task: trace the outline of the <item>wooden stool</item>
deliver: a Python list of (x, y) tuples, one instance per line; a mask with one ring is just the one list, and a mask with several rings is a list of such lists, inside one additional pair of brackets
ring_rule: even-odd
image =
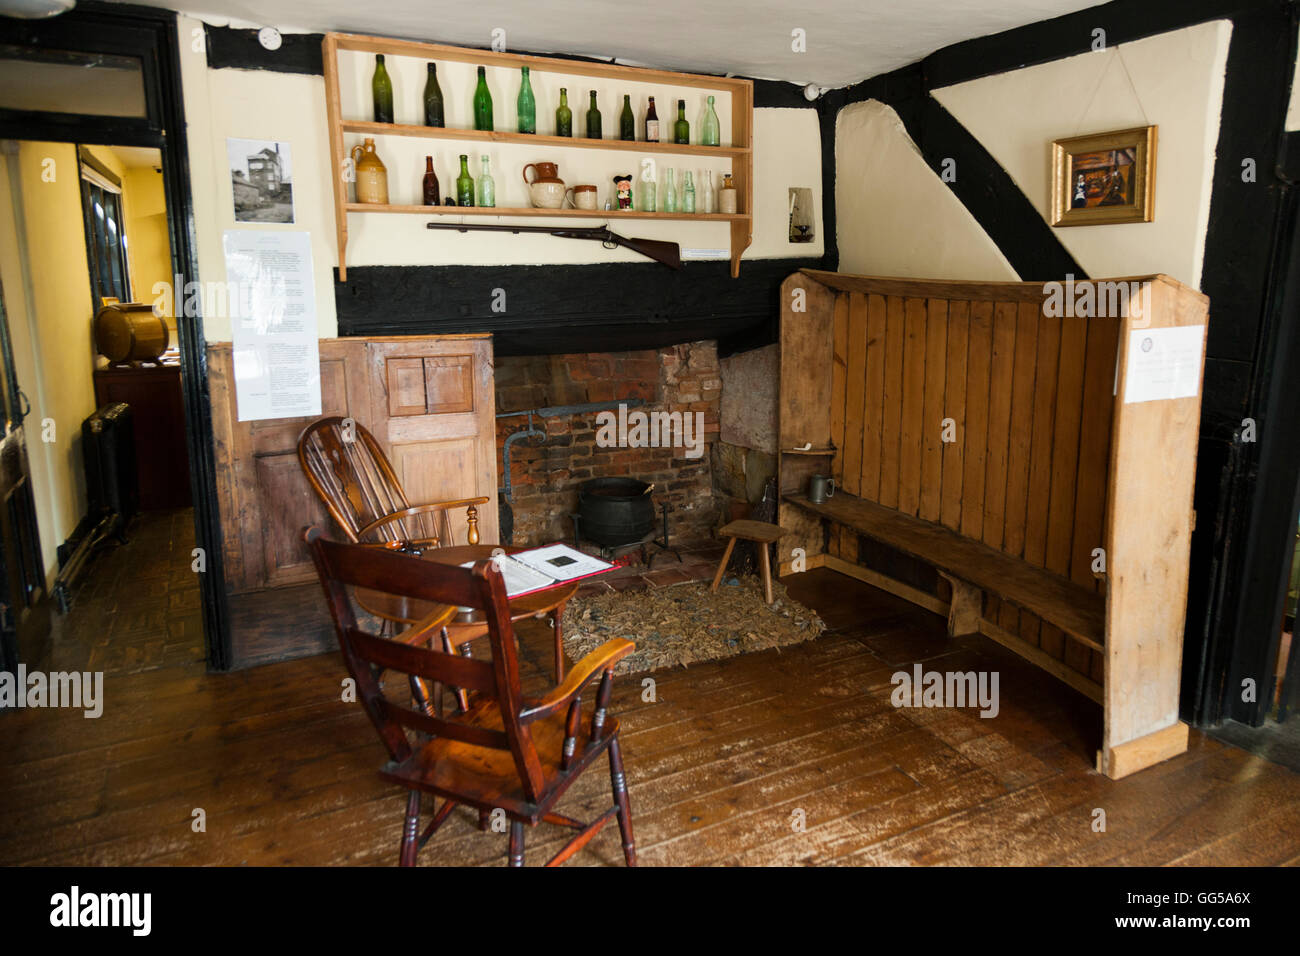
[(787, 534), (788, 530), (777, 525), (759, 521), (745, 519), (731, 522), (722, 528), (720, 533), (729, 539), (711, 586), (710, 591), (716, 592), (720, 584), (737, 539), (754, 542), (759, 545), (760, 564), (766, 603), (773, 604), (772, 582), (768, 546)]

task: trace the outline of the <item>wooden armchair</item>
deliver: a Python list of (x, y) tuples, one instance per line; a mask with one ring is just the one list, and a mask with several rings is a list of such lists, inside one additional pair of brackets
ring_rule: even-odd
[[(578, 662), (562, 683), (537, 700), (522, 697), (515, 640), (502, 575), (489, 560), (468, 569), (435, 563), (391, 551), (325, 540), (317, 527), (305, 533), (335, 624), (342, 654), (366, 711), (391, 756), (379, 775), (409, 791), (399, 859), (402, 866), (414, 866), (418, 852), (459, 803), (478, 809), (481, 830), (493, 810), (502, 809), (510, 821), (509, 865), (523, 866), (524, 826), (547, 822), (579, 831), (546, 865), (559, 865), (587, 844), (611, 818), (619, 821), (626, 864), (635, 866), (635, 845), (618, 735), (620, 723), (608, 713), (614, 665), (636, 647), (623, 638), (610, 640)], [(418, 646), (420, 635), (404, 635), (405, 644), (361, 631), (348, 593), (351, 586), (375, 589), (445, 605), (472, 607), (484, 611), (491, 643), (491, 662)], [(552, 811), (571, 783), (601, 754), (608, 753), (614, 804), (595, 820), (585, 824)], [(414, 687), (428, 681), (454, 688), (466, 704), (446, 718), (437, 715), (420, 694), (413, 708), (385, 695), (378, 679), (385, 669), (407, 675)], [(602, 675), (590, 720), (583, 719), (580, 695), (596, 675)], [(443, 799), (423, 833), (419, 831), (421, 800), (424, 793)], [(431, 633), (440, 626), (436, 618), (422, 625)]]
[(485, 496), (411, 506), (384, 452), (372, 435), (360, 423), (335, 416), (318, 420), (305, 429), (298, 440), (298, 458), (309, 483), (352, 543), (380, 544), (391, 549), (416, 551), (454, 544), (450, 512), (465, 507), (468, 525), (467, 544), (479, 544), (477, 506), (490, 501)]

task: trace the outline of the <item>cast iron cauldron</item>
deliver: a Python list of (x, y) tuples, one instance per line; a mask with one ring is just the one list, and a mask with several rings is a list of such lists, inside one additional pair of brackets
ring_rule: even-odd
[(633, 478), (610, 477), (593, 479), (581, 485), (578, 505), (581, 537), (606, 547), (615, 547), (640, 541), (654, 529), (654, 512), (648, 483)]

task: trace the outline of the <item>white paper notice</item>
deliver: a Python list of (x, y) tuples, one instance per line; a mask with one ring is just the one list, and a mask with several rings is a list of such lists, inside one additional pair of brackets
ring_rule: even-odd
[(321, 413), (320, 376), (310, 234), (303, 232), (228, 230), (223, 236), (228, 279), (225, 294), (232, 321), (232, 342), (238, 421), (315, 416)]
[(1131, 330), (1129, 343), (1124, 400), (1126, 404), (1195, 396), (1199, 390), (1205, 325), (1169, 328)]

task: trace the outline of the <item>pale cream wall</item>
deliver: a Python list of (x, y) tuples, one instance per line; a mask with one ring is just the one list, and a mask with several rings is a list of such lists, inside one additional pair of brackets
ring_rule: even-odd
[[(162, 174), (149, 165), (126, 168), (123, 177), (123, 197), (133, 298), (139, 302), (154, 302), (153, 290), (156, 283), (172, 283), (172, 269)], [(176, 346), (174, 317), (168, 316), (167, 320), (172, 333), (171, 345)]]
[(894, 110), (875, 100), (846, 106), (837, 116), (835, 202), (840, 271), (846, 273), (924, 278), (1014, 280), (1018, 277), (1008, 262), (971, 215), (920, 154)]
[[(16, 191), (6, 168), (0, 191), (0, 272), (14, 345), (17, 378), (33, 406), (26, 428), (40, 536), (47, 576), (57, 571), (56, 547), (67, 539), (85, 513), (87, 504), (79, 434), (82, 420), (94, 411), (93, 379), (92, 312), (76, 151), (71, 144), (24, 142), (18, 146)], [(18, 247), (23, 245), (28, 267), (24, 271)], [(53, 422), (53, 442), (42, 440)], [(111, 168), (117, 160), (97, 153)], [(25, 227), (21, 236), (17, 221), (20, 213)]]
[(1285, 130), (1290, 131), (1300, 130), (1300, 54), (1298, 54), (1291, 88), (1289, 104), (1285, 122)]
[(1003, 167), (1045, 219), (1050, 215), (1050, 144), (1054, 139), (1151, 124), (1158, 125), (1154, 222), (1055, 229), (1058, 239), (1090, 276), (1130, 275), (1162, 272), (1199, 288), (1231, 23), (1225, 20), (1197, 25), (1098, 51), (983, 78), (934, 91), (935, 98), (965, 126)]
[[(309, 231), (312, 238), (319, 334), (329, 338), (337, 333), (332, 273), (337, 257), (323, 78), (232, 69), (208, 70), (204, 53), (191, 41), (200, 22), (182, 16), (179, 26), (200, 278), (225, 282), (222, 233), (233, 228)], [(745, 257), (816, 256), (822, 253), (820, 141), (816, 110), (762, 109), (755, 112), (755, 239)], [(422, 216), (350, 214), (348, 265), (426, 265), (563, 264), (645, 260), (632, 252), (546, 236), (430, 233)], [(235, 223), (226, 157), (226, 137), (288, 141), (292, 152), (295, 220), (294, 225)], [(575, 150), (571, 155), (495, 143), (488, 152), (500, 203), (522, 200), (522, 164), (538, 159), (557, 159), (566, 182), (595, 182), (602, 191), (614, 173), (637, 172), (640, 156)], [(381, 137), (376, 146), (389, 171), (390, 195), (394, 202), (415, 202), (424, 167), (424, 155), (434, 155), (444, 195), (455, 176), (461, 146), (401, 137)], [(676, 241), (685, 249), (729, 249), (727, 224), (631, 220), (615, 228), (624, 235)], [(788, 187), (792, 186), (812, 187), (819, 211), (814, 244), (788, 243)], [(398, 118), (414, 115), (425, 76), (422, 62), (391, 60)], [(364, 93), (373, 61), (358, 62), (346, 87), (347, 112), (364, 114)], [(474, 68), (440, 63), (439, 75), (445, 98), (463, 97)], [(512, 115), (516, 80), (502, 76), (493, 92), (501, 129)], [(600, 93), (605, 126), (616, 124), (622, 97), (612, 87)], [(203, 327), (209, 342), (230, 339), (229, 317), (206, 316)], [(540, 129), (553, 123), (554, 102), (535, 76)], [(587, 81), (569, 86), (576, 123), (584, 110)], [(729, 169), (726, 161), (710, 159), (694, 168)], [(479, 151), (470, 149), (472, 175), (478, 176)], [(550, 220), (573, 226), (573, 220)]]
[(65, 495), (56, 492), (55, 467), (55, 445), (43, 442), (41, 420), (49, 411), (43, 397), (45, 385), (33, 343), (38, 331), (29, 295), (28, 278), (24, 266), (25, 244), (20, 238), (19, 218), (23, 200), (20, 176), (11, 179), (7, 153), (0, 162), (0, 281), (14, 355), (15, 378), (32, 405), (32, 412), (25, 424), (25, 435), (41, 544), (42, 562), (48, 581), (57, 572), (56, 505), (65, 499)]

